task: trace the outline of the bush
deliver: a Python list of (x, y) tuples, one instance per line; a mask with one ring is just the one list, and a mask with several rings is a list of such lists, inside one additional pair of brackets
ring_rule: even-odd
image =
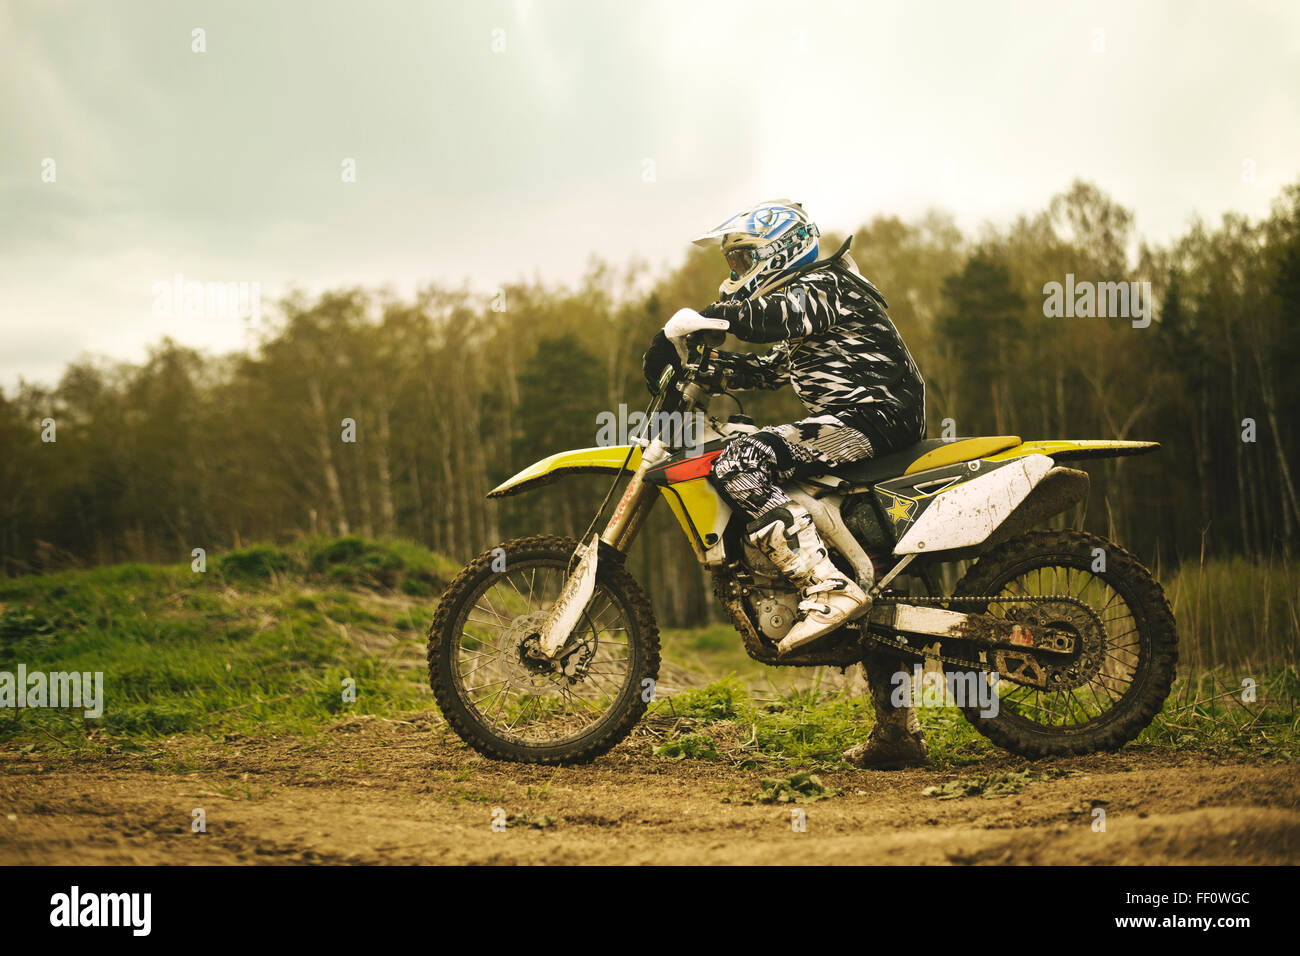
[(307, 547), (307, 567), (310, 572), (327, 577), (333, 583), (391, 590), (400, 588), (406, 593), (420, 596), (433, 595), (444, 587), (447, 579), (436, 571), (437, 561), (431, 553), (417, 545), (406, 542), (371, 541), (354, 536), (337, 539), (313, 541)]
[(219, 556), (216, 562), (216, 570), (223, 579), (233, 582), (246, 581), (262, 581), (269, 580), (273, 574), (285, 573), (290, 567), (290, 558), (283, 549), (270, 545), (255, 545)]

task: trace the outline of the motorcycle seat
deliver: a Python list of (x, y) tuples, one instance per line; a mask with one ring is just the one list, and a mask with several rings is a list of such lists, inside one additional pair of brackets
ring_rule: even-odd
[(879, 457), (843, 464), (818, 473), (831, 476), (857, 484), (873, 484), (907, 474), (912, 474), (930, 469), (986, 457), (1022, 444), (1020, 436), (990, 436), (952, 439), (927, 439)]

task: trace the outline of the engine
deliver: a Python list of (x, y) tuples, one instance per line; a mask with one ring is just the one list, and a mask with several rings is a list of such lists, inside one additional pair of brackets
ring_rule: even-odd
[[(766, 638), (779, 642), (801, 616), (798, 607), (801, 596), (759, 549), (745, 541), (743, 559), (752, 579), (741, 593), (750, 618)], [(880, 520), (870, 494), (858, 494), (845, 499), (841, 512), (845, 525), (863, 548), (872, 555), (889, 553), (892, 543)], [(854, 577), (851, 564), (832, 548), (831, 559), (847, 576)]]
[(779, 642), (799, 618), (798, 606), (801, 596), (784, 578), (772, 563), (757, 548), (746, 542), (744, 548), (744, 560), (753, 577), (753, 583), (747, 590), (744, 599), (751, 618), (765, 637), (773, 641)]
[(794, 591), (777, 591), (765, 590), (752, 592), (748, 599), (754, 621), (765, 636), (774, 641), (779, 642), (799, 618), (798, 604), (800, 599), (799, 593)]

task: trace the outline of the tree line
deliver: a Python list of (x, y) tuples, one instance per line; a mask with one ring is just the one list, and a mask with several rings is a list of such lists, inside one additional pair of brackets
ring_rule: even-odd
[[(564, 482), (522, 497), (488, 502), (483, 495), (500, 480), (553, 451), (596, 444), (599, 413), (645, 404), (639, 355), (675, 308), (712, 302), (723, 266), (716, 251), (691, 249), (678, 266), (660, 275), (595, 261), (577, 284), (511, 283), (490, 296), (432, 284), (410, 299), (358, 288), (287, 297), (246, 352), (213, 357), (164, 339), (141, 363), (75, 361), (54, 386), (24, 382), (0, 399), (0, 562), (6, 574), (127, 560), (188, 560), (193, 547), (219, 551), (255, 541), (307, 535), (399, 536), (463, 561), (512, 534), (585, 530), (607, 486), (597, 477)], [(1286, 188), (1262, 221), (1230, 213), (1216, 225), (1195, 222), (1169, 246), (1151, 246), (1135, 235), (1134, 214), (1088, 183), (1076, 182), (1037, 212), (968, 237), (941, 211), (910, 221), (880, 215), (853, 233), (852, 255), (889, 301), (889, 312), (926, 377), (930, 437), (1015, 433), (1025, 438), (1123, 438), (1161, 441), (1157, 455), (1089, 464), (1094, 484), (1084, 523), (1167, 567), (1204, 553), (1262, 557), (1294, 548), (1300, 526), (1295, 423), (1300, 397), (1300, 183)], [(657, 509), (632, 560), (669, 624), (696, 621), (710, 604), (702, 578), (667, 509)], [(1156, 304), (1151, 321), (1046, 308), (1048, 284), (1069, 284), (1140, 283)], [(787, 421), (803, 414), (789, 390), (738, 396), (759, 422)], [(825, 236), (822, 250), (832, 251), (845, 237)]]

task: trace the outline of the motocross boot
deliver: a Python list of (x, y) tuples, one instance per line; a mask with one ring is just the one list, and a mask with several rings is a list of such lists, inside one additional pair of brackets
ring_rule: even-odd
[(801, 589), (800, 618), (778, 644), (778, 652), (783, 655), (809, 644), (865, 612), (871, 601), (860, 587), (833, 564), (809, 513), (799, 505), (793, 505), (777, 509), (748, 525), (749, 539), (777, 568), (784, 576)]
[(843, 759), (853, 766), (866, 769), (894, 769), (927, 763), (929, 755), (928, 746), (915, 711), (911, 706), (896, 706), (892, 699), (894, 686), (891, 676), (899, 671), (906, 671), (905, 662), (890, 655), (871, 654), (864, 658), (863, 668), (875, 717), (875, 724), (866, 742), (853, 747), (843, 753)]

